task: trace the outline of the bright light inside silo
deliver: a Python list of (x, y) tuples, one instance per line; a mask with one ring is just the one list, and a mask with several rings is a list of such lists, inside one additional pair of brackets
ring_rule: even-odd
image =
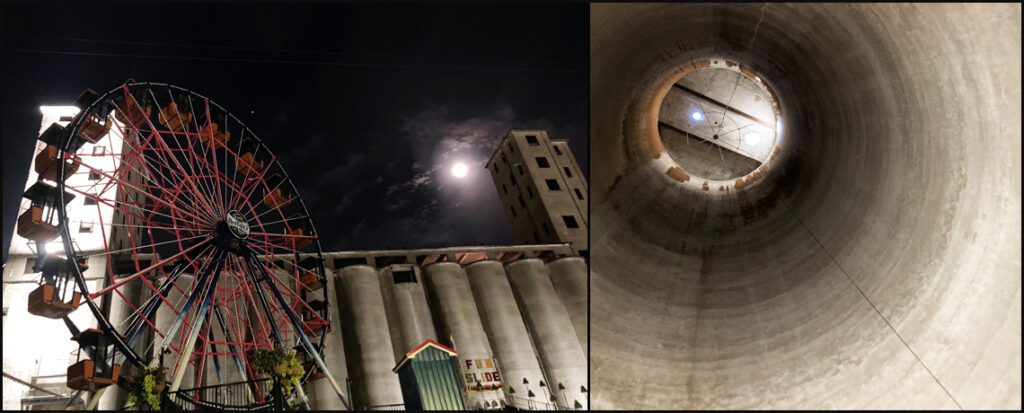
[(693, 111), (691, 115), (691, 118), (694, 120), (699, 121), (703, 119), (703, 115), (701, 112), (697, 111)]
[(752, 146), (756, 146), (760, 141), (760, 137), (758, 134), (752, 132), (748, 134), (744, 137), (744, 141), (748, 144)]
[(460, 178), (466, 176), (468, 172), (468, 167), (463, 163), (460, 162), (455, 164), (452, 168), (452, 174), (456, 177)]

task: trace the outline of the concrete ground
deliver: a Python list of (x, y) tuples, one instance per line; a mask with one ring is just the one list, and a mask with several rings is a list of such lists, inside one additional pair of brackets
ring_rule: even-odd
[[(591, 391), (593, 408), (775, 409), (796, 408), (1021, 409), (1021, 7), (1015, 4), (594, 4), (591, 13), (592, 250), (591, 275)], [(657, 133), (657, 106), (651, 104), (682, 65), (713, 55), (750, 65), (772, 85), (782, 105), (783, 131), (779, 154), (754, 182), (739, 189), (704, 191), (666, 175)]]

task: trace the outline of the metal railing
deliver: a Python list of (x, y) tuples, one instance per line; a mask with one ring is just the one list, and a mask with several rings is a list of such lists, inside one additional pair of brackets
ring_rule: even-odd
[(554, 404), (531, 398), (525, 398), (514, 396), (508, 396), (506, 404), (511, 407), (514, 407), (521, 410), (560, 410), (558, 406)]
[(181, 389), (174, 392), (167, 392), (163, 397), (162, 403), (167, 403), (170, 410), (181, 411), (209, 410), (246, 411), (275, 410), (274, 398), (267, 392), (271, 385), (271, 379), (260, 379), (252, 381), (248, 381), (188, 389)]
[(362, 410), (369, 411), (387, 411), (396, 410), (400, 411), (405, 409), (404, 403), (400, 403), (398, 404), (377, 405), (373, 406), (364, 406)]

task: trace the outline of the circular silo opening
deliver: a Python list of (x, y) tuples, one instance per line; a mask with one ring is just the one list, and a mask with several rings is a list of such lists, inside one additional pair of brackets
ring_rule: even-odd
[(666, 153), (685, 174), (716, 187), (722, 185), (741, 187), (753, 181), (770, 161), (776, 152), (780, 140), (782, 123), (777, 99), (771, 88), (762, 77), (749, 68), (728, 60), (711, 58), (687, 65), (682, 74), (666, 91), (659, 108), (657, 129)]

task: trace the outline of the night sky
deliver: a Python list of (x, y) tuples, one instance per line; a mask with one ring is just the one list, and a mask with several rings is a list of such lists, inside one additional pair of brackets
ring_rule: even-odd
[[(247, 124), (277, 154), (309, 209), (326, 251), (513, 244), (512, 230), (484, 164), (509, 128), (546, 128), (553, 139), (567, 139), (582, 170), (588, 174), (587, 107), (587, 5), (369, 5), (117, 4), (31, 5), (6, 3), (0, 6), (2, 61), (3, 205), (4, 261), (7, 253), (41, 118), (39, 105), (68, 105), (87, 87), (104, 93), (128, 79), (168, 83), (191, 89), (214, 100)], [(471, 166), (469, 176), (458, 181), (449, 172), (456, 160)]]

